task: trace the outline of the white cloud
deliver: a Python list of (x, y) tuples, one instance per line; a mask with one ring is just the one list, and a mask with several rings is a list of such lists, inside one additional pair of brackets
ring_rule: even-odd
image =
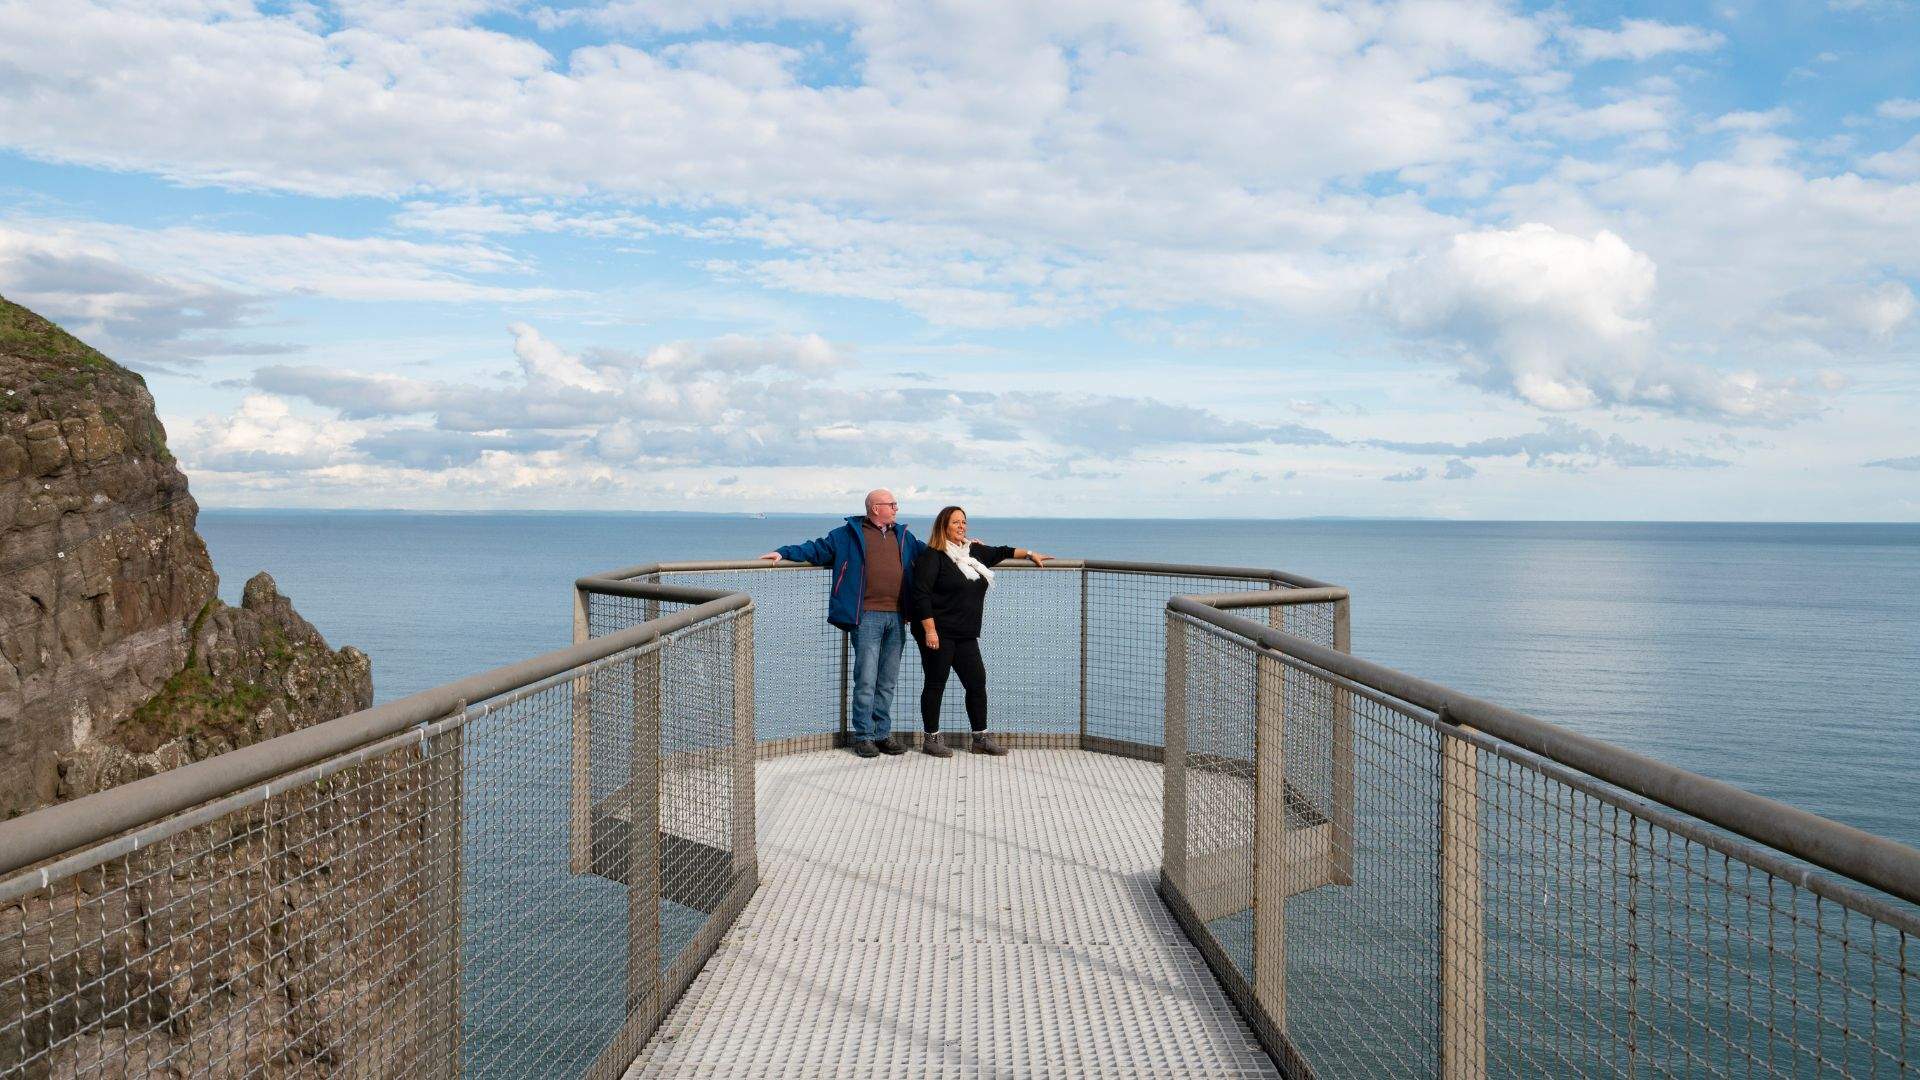
[(1915, 135), (1897, 149), (1870, 155), (1862, 160), (1861, 167), (1866, 171), (1900, 180), (1920, 180), (1920, 135)]
[(189, 471), (286, 473), (320, 469), (341, 460), (359, 433), (358, 426), (340, 421), (317, 420), (296, 415), (282, 397), (264, 393), (248, 394), (231, 416), (205, 416), (174, 436), (170, 443)]
[(540, 207), (512, 208), (500, 204), (467, 202), (447, 203), (412, 201), (392, 218), (394, 226), (407, 230), (464, 236), (506, 236), (530, 233), (568, 233), (596, 237), (635, 237), (651, 235), (658, 231), (656, 224), (644, 215), (624, 212), (571, 212)]
[(352, 238), (320, 234), (246, 233), (185, 226), (146, 228), (71, 219), (0, 217), (0, 258), (8, 252), (34, 251), (48, 258), (89, 261), (101, 267), (114, 266), (186, 287), (227, 291), (258, 297), (267, 294), (317, 296), (343, 300), (456, 302), (549, 300), (569, 295), (552, 287), (498, 284), (488, 279), (525, 277), (530, 268), (507, 252), (477, 243), (421, 243), (377, 237)]
[[(1806, 381), (1805, 354), (1794, 339), (1776, 340), (1762, 333), (1786, 296), (1832, 283), (1860, 285), (1920, 278), (1920, 249), (1910, 239), (1920, 233), (1920, 184), (1890, 182), (1843, 171), (1829, 176), (1809, 172), (1792, 154), (1744, 153), (1737, 146), (1728, 155), (1683, 166), (1669, 161), (1628, 168), (1590, 160), (1566, 165), (1539, 181), (1512, 186), (1497, 196), (1494, 204), (1515, 220), (1544, 222), (1563, 232), (1590, 235), (1604, 228), (1626, 239), (1659, 265), (1659, 291), (1645, 315), (1656, 322), (1657, 345), (1668, 354), (1690, 355), (1720, 367), (1749, 367), (1768, 374), (1762, 382)], [(1846, 363), (1870, 363), (1883, 358), (1897, 339), (1865, 338)]]
[(1911, 324), (1920, 304), (1911, 288), (1903, 282), (1885, 281), (1871, 285), (1845, 284), (1803, 288), (1782, 296), (1760, 320), (1759, 331), (1769, 336), (1803, 342), (1832, 353), (1851, 355), (1890, 341), (1898, 331)]
[(1705, 129), (1712, 132), (1740, 132), (1744, 133), (1769, 131), (1791, 121), (1792, 111), (1784, 107), (1761, 111), (1734, 111), (1722, 114), (1705, 125)]
[(1639, 61), (1670, 53), (1711, 51), (1721, 47), (1726, 41), (1720, 33), (1687, 26), (1663, 23), (1656, 20), (1624, 18), (1616, 31), (1589, 27), (1575, 27), (1561, 32), (1560, 37), (1571, 46), (1576, 56), (1587, 61), (1617, 60), (1622, 59)]
[(1581, 107), (1569, 102), (1558, 102), (1517, 115), (1512, 122), (1516, 130), (1547, 132), (1569, 140), (1580, 141), (1666, 131), (1674, 122), (1678, 111), (1678, 102), (1673, 96), (1664, 94), (1641, 94), (1594, 107)]
[(671, 343), (638, 355), (600, 349), (570, 353), (525, 323), (511, 327), (521, 371), (518, 381), (504, 384), (438, 382), (312, 365), (269, 365), (255, 373), (254, 386), (270, 394), (299, 397), (336, 410), (348, 421), (389, 424), (411, 433), (358, 444), (387, 451), (388, 460), (469, 462), (480, 449), (515, 446), (418, 434), (419, 418), (430, 418), (435, 431), (515, 438), (542, 451), (571, 446), (603, 461), (717, 465), (819, 465), (855, 461), (950, 462), (969, 447), (983, 466), (1051, 447), (1049, 453), (1118, 458), (1155, 446), (1329, 446), (1339, 441), (1315, 427), (1233, 420), (1206, 409), (1141, 397), (1020, 390), (1000, 392), (929, 387), (856, 387), (835, 381), (846, 362), (833, 345), (813, 335)]
[(50, 242), (0, 226), (0, 293), (62, 324), (66, 329), (122, 362), (151, 370), (196, 365), (208, 356), (285, 351), (285, 346), (242, 342), (228, 335), (261, 318), (263, 306), (259, 298), (213, 284), (165, 278), (131, 267), (103, 252)]
[(1464, 459), (1524, 457), (1527, 466), (1583, 470), (1604, 464), (1624, 468), (1710, 468), (1726, 466), (1728, 461), (1705, 454), (1660, 448), (1631, 441), (1616, 433), (1608, 434), (1558, 418), (1549, 418), (1540, 430), (1509, 436), (1495, 436), (1467, 442), (1411, 441), (1388, 439), (1368, 439), (1368, 445), (1397, 453), (1448, 457), (1444, 479), (1466, 479), (1477, 473)]
[[(995, 454), (1144, 455), (1149, 448), (1213, 446), (1222, 454), (1359, 438), (1360, 420), (1328, 409), (1322, 433), (1139, 395), (957, 396), (938, 378), (889, 398), (853, 365), (840, 298), (875, 301), (933, 325), (882, 335), (977, 347), (969, 328), (1067, 327), (1069, 335), (1126, 332), (1155, 349), (1233, 347), (1277, 378), (1372, 363), (1382, 330), (1397, 331), (1494, 392), (1486, 408), (1549, 407), (1771, 422), (1804, 415), (1822, 387), (1873, 379), (1844, 370), (1896, 356), (1913, 324), (1901, 309), (1920, 273), (1920, 151), (1911, 146), (1831, 165), (1808, 165), (1811, 152), (1857, 153), (1837, 143), (1787, 138), (1825, 113), (1813, 100), (1799, 124), (1768, 98), (1698, 93), (1724, 67), (1578, 67), (1581, 60), (1692, 60), (1726, 43), (1712, 30), (1639, 19), (1581, 28), (1564, 9), (1530, 13), (1501, 3), (1083, 3), (950, 6), (858, 0), (648, 0), (533, 15), (584, 46), (562, 53), (476, 24), (482, 13), (528, 8), (479, 0), (362, 0), (274, 15), (242, 2), (80, 0), (61, 6), (0, 3), (0, 146), (37, 160), (98, 165), (190, 184), (388, 200), (384, 236), (347, 238), (217, 223), (154, 229), (17, 216), (0, 223), (32, 241), (41, 296), (98, 332), (183, 361), (258, 335), (277, 297), (509, 306), (486, 325), (525, 319), (505, 384), (424, 371), (411, 378), (319, 362), (265, 368), (259, 386), (332, 403), (370, 428), (327, 477), (411, 468), (447, 475), (510, 461), (521, 480), (697, 445), (731, 460), (774, 460), (783, 441), (825, 457), (864, 410), (952, 425)], [(580, 325), (649, 322), (701, 337), (628, 354), (565, 345)], [(650, 239), (641, 259), (600, 244), (563, 271), (553, 253), (579, 238)], [(564, 282), (620, 283), (559, 312)], [(1323, 391), (1293, 384), (1266, 400), (1276, 416)], [(721, 291), (735, 304), (786, 304), (778, 319), (718, 305)], [(673, 287), (707, 299), (697, 332)], [(891, 367), (906, 353), (862, 345), (860, 358)], [(1884, 150), (1888, 126), (1861, 122), (1862, 144)], [(713, 25), (788, 44), (707, 38)], [(803, 334), (717, 332), (832, 327), (834, 340)], [(1899, 121), (1912, 103), (1896, 98), (1876, 111)], [(84, 289), (55, 289), (59, 275), (91, 277)], [(1742, 107), (1698, 115), (1703, 100)], [(1192, 441), (1225, 430), (1240, 442)]]
[(1806, 403), (1790, 386), (1769, 384), (1747, 374), (1724, 375), (1709, 368), (1660, 356), (1648, 313), (1657, 284), (1654, 261), (1604, 229), (1588, 238), (1535, 223), (1512, 229), (1458, 234), (1444, 250), (1430, 253), (1392, 275), (1376, 296), (1377, 307), (1405, 331), (1452, 352), (1471, 382), (1545, 409), (1560, 411), (1606, 406), (1630, 406), (1743, 420), (1778, 420), (1804, 410)]
[(1896, 120), (1907, 120), (1920, 119), (1920, 99), (1891, 99), (1880, 102), (1876, 109), (1876, 114), (1884, 118)]

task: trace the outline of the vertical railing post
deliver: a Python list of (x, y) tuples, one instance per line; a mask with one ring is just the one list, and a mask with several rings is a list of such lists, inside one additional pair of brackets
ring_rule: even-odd
[[(1478, 791), (1478, 749), (1445, 727), (1439, 732), (1441, 765), (1439, 861), (1440, 1046), (1442, 1080), (1483, 1080), (1486, 1075), (1485, 931)], [(1440, 720), (1452, 723), (1443, 709)]]
[(1165, 650), (1165, 680), (1163, 749), (1163, 879), (1184, 900), (1188, 899), (1187, 834), (1187, 799), (1186, 788), (1188, 753), (1186, 706), (1186, 638), (1183, 626), (1171, 610), (1166, 615)]
[[(1255, 647), (1254, 712), (1254, 900), (1253, 982), (1255, 999), (1276, 1029), (1286, 1031), (1286, 954), (1285, 901), (1290, 892), (1285, 801), (1286, 778), (1284, 681), (1286, 669), (1269, 651)], [(1282, 607), (1269, 607), (1270, 624), (1281, 617)]]
[(664, 695), (663, 678), (667, 643), (662, 642), (639, 653), (631, 661), (632, 695), (632, 743), (629, 757), (628, 812), (630, 827), (628, 886), (629, 919), (627, 993), (629, 1018), (638, 1020), (640, 1030), (650, 1030), (660, 988), (660, 924), (661, 896), (664, 888), (660, 830), (661, 722)]
[(1089, 572), (1083, 565), (1079, 572), (1080, 596), (1079, 643), (1079, 730), (1080, 746), (1084, 748), (1088, 733), (1089, 692)]
[[(569, 864), (571, 872), (579, 875), (592, 870), (591, 778), (591, 676), (583, 673), (571, 682), (571, 772), (569, 830)], [(588, 594), (576, 584), (574, 591), (573, 618), (573, 640), (576, 645), (587, 641), (591, 635)]]
[(733, 718), (732, 801), (731, 839), (735, 880), (743, 874), (757, 872), (755, 780), (755, 705), (754, 607), (750, 604), (735, 617), (732, 626)]
[[(1343, 683), (1335, 682), (1332, 695), (1331, 798), (1330, 818), (1331, 828), (1328, 880), (1335, 885), (1352, 885), (1354, 880), (1353, 867), (1355, 843), (1355, 755), (1352, 693)], [(1333, 649), (1351, 654), (1351, 622), (1350, 599), (1343, 598), (1334, 602)]]
[[(429, 783), (426, 821), (430, 867), (428, 879), (432, 894), (428, 954), (431, 963), (444, 965), (445, 975), (432, 999), (431, 1041), (438, 1059), (427, 1075), (456, 1080), (462, 1073), (462, 941), (464, 801), (463, 755), (465, 724), (455, 724), (425, 741), (423, 748), (429, 759), (423, 763)], [(450, 715), (456, 719), (465, 713), (465, 703), (459, 703)]]

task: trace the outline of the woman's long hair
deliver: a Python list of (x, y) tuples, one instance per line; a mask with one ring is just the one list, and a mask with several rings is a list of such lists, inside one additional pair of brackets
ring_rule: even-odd
[(940, 510), (935, 519), (928, 543), (937, 550), (944, 550), (948, 544), (947, 529), (953, 515), (957, 513), (964, 514), (964, 509), (958, 506), (950, 505)]

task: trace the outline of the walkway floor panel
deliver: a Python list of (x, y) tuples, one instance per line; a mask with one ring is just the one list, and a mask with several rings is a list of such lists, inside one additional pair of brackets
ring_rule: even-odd
[(1018, 750), (998, 760), (961, 753), (943, 762), (918, 753), (869, 761), (838, 751), (765, 759), (757, 765), (760, 890), (629, 1073), (629, 1077), (936, 1077), (973, 1078), (1272, 1077), (1278, 1074), (1154, 891), (1160, 851), (1161, 772), (1155, 764), (1081, 751)]

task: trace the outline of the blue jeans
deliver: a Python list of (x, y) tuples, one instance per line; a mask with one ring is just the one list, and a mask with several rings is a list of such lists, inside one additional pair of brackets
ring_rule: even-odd
[(898, 676), (905, 635), (904, 624), (899, 612), (863, 612), (852, 636), (852, 685), (850, 725), (852, 737), (857, 741), (878, 741), (889, 737), (892, 725), (891, 706)]

